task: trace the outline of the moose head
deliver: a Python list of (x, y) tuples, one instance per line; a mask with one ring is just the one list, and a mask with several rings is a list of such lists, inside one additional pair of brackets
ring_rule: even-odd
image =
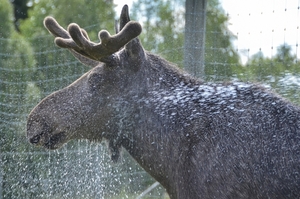
[(108, 141), (112, 159), (116, 161), (119, 157), (121, 147), (125, 148), (142, 167), (164, 186), (172, 199), (207, 198), (300, 198), (300, 109), (289, 102), (257, 85), (241, 83), (206, 83), (190, 76), (160, 57), (144, 50), (137, 37), (142, 31), (140, 24), (129, 20), (128, 7), (124, 6), (121, 13), (119, 27), (116, 28), (116, 35), (112, 36), (106, 31), (100, 31), (99, 36), (101, 43), (94, 43), (90, 41), (87, 33), (76, 24), (70, 24), (67, 30), (63, 29), (52, 17), (47, 17), (44, 22), (47, 29), (56, 37), (55, 42), (59, 47), (66, 48), (81, 62), (93, 68), (69, 86), (50, 95), (41, 101), (30, 113), (27, 124), (27, 136), (31, 144), (42, 146), (48, 149), (56, 149), (72, 139), (86, 139), (99, 142), (103, 139)]
[(49, 149), (54, 149), (58, 148), (71, 139), (79, 139), (100, 140), (104, 137), (109, 136), (115, 136), (109, 133), (118, 130), (112, 126), (112, 119), (117, 112), (118, 108), (114, 101), (122, 100), (119, 96), (129, 96), (133, 91), (138, 92), (140, 86), (133, 83), (133, 79), (141, 72), (141, 68), (147, 59), (143, 49), (136, 37), (140, 34), (142, 29), (139, 23), (130, 21), (128, 13), (128, 7), (124, 6), (121, 16), (119, 28), (116, 29), (117, 34), (112, 36), (105, 30), (99, 32), (99, 38), (102, 43), (95, 43), (90, 41), (87, 33), (76, 24), (70, 24), (67, 31), (60, 26), (52, 17), (45, 18), (44, 23), (45, 27), (56, 37), (55, 43), (62, 48), (67, 48), (83, 63), (93, 68), (68, 87), (52, 94), (40, 102), (37, 106), (30, 114), (28, 121), (28, 136), (29, 140), (32, 144), (41, 145)]

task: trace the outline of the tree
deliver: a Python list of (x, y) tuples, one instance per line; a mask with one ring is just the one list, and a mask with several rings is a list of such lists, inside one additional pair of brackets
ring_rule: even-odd
[[(132, 20), (143, 19), (145, 20), (139, 21), (142, 23), (143, 29), (142, 35), (140, 37), (142, 43), (145, 49), (150, 50), (161, 55), (168, 60), (175, 63), (181, 67), (183, 67), (183, 48), (184, 34), (183, 36), (184, 25), (182, 24), (183, 16), (182, 1), (175, 1), (145, 0), (139, 0), (133, 3), (132, 12)], [(174, 13), (173, 7), (181, 7)]]
[(14, 21), (15, 29), (20, 33), (19, 24), (20, 19), (26, 19), (28, 16), (28, 10), (30, 7), (26, 4), (28, 4), (28, 0), (11, 0), (12, 5), (13, 3), (14, 13)]
[(28, 95), (28, 91), (33, 89), (28, 87), (31, 81), (31, 74), (35, 69), (35, 60), (33, 54), (33, 50), (23, 36), (16, 32), (13, 26), (13, 11), (10, 3), (6, 0), (0, 0), (0, 16), (3, 21), (0, 26), (0, 47), (0, 119), (1, 117), (0, 128), (1, 135), (0, 142), (0, 147), (1, 159), (0, 170), (2, 179), (0, 183), (1, 188), (0, 189), (5, 198), (11, 198), (17, 192), (22, 192), (21, 187), (15, 187), (12, 191), (11, 186), (20, 180), (22, 174), (17, 166), (21, 162), (26, 161), (27, 156), (19, 155), (18, 157), (10, 155), (10, 152), (15, 151), (25, 151), (28, 145), (24, 135), (26, 120), (26, 116), (32, 104), (32, 98)]
[[(6, 128), (8, 127), (16, 128), (12, 126), (19, 125), (20, 120), (24, 122), (25, 117), (24, 116), (25, 112), (30, 108), (23, 105), (24, 101), (28, 98), (27, 94), (28, 82), (30, 82), (31, 77), (31, 73), (35, 70), (35, 60), (33, 54), (33, 50), (25, 39), (13, 29), (12, 15), (12, 11), (11, 6), (6, 0), (0, 0), (1, 4), (0, 12), (0, 16), (4, 19), (1, 25), (0, 34), (4, 36), (0, 41), (1, 42), (0, 65), (0, 102), (1, 118), (3, 122), (0, 127)], [(9, 134), (9, 130), (7, 131), (2, 129), (1, 132), (5, 132), (5, 134)], [(2, 147), (6, 146), (6, 144), (1, 144), (0, 146)]]
[(242, 80), (263, 82), (263, 83), (272, 87), (276, 91), (285, 97), (290, 99), (290, 100), (299, 104), (300, 95), (298, 89), (297, 79), (299, 79), (300, 73), (300, 65), (297, 59), (296, 55), (292, 54), (292, 48), (285, 44), (278, 47), (277, 52), (274, 57), (270, 58), (269, 57), (265, 57), (261, 51), (253, 55), (249, 60), (244, 68), (243, 75), (241, 73), (240, 77)]
[(22, 32), (30, 41), (36, 53), (37, 66), (37, 71), (34, 76), (43, 97), (53, 91), (65, 87), (84, 73), (88, 69), (77, 62), (73, 56), (66, 49), (60, 49), (55, 46), (53, 41), (54, 39), (43, 26), (43, 19), (47, 16), (54, 16), (62, 26), (66, 28), (70, 23), (75, 22), (87, 30), (92, 41), (97, 39), (98, 30), (107, 29), (113, 34), (113, 26), (115, 15), (113, 8), (113, 1), (111, 0), (89, 1), (75, 0), (71, 2), (67, 0), (55, 0), (51, 1), (41, 0), (33, 4), (33, 9), (29, 11), (29, 18), (21, 22), (20, 28)]
[(284, 45), (279, 46), (276, 55), (272, 58), (264, 57), (263, 53), (259, 52), (253, 55), (249, 60), (246, 65), (248, 76), (250, 80), (271, 82), (270, 81), (270, 77), (273, 79), (277, 79), (279, 78), (286, 73), (290, 71), (299, 72), (299, 64), (295, 55), (293, 55), (291, 51), (291, 47), (286, 45), (287, 44), (282, 44)]
[(225, 13), (218, 0), (208, 0), (207, 11), (206, 43), (205, 50), (205, 73), (207, 79), (218, 80), (226, 80), (231, 79), (236, 72), (240, 70), (241, 66), (239, 62), (239, 56), (233, 47), (232, 42), (235, 38), (228, 28), (228, 24), (229, 18)]
[(282, 45), (277, 48), (277, 53), (275, 57), (275, 62), (282, 63), (285, 67), (285, 69), (290, 69), (288, 68), (294, 65), (297, 58), (295, 55), (292, 55), (292, 48), (289, 46), (285, 44)]
[[(138, 0), (133, 5), (133, 19), (142, 19), (143, 29), (141, 39), (145, 48), (161, 55), (170, 61), (175, 63), (181, 67), (183, 67), (183, 60), (184, 22), (184, 1), (182, 0), (173, 1), (167, 0), (162, 1)], [(222, 8), (218, 0), (211, 0), (207, 2), (207, 6), (205, 46), (205, 78), (208, 79), (219, 80), (230, 79), (236, 71), (240, 71), (241, 67), (239, 61), (239, 56), (232, 46), (232, 41), (235, 37), (229, 30), (227, 26), (229, 19)]]

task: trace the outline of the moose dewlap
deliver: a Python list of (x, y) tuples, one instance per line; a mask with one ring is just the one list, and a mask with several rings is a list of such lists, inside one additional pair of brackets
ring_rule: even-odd
[(257, 85), (238, 83), (219, 84), (202, 82), (184, 73), (165, 60), (144, 50), (137, 37), (142, 31), (140, 24), (129, 20), (128, 7), (124, 5), (120, 18), (120, 23), (115, 35), (111, 36), (107, 31), (100, 31), (99, 36), (101, 43), (94, 43), (90, 41), (87, 33), (76, 24), (70, 24), (67, 30), (63, 29), (53, 18), (47, 17), (44, 22), (45, 26), (55, 37), (55, 43), (60, 47), (69, 49), (81, 62), (93, 68), (69, 86), (50, 95), (44, 99), (33, 109), (28, 118), (27, 135), (30, 143), (51, 149), (55, 149), (72, 139), (86, 139), (96, 141), (106, 140), (109, 144), (112, 160), (116, 161), (119, 157), (120, 148), (127, 150), (137, 162), (159, 182), (163, 185), (172, 199), (219, 198), (300, 198), (300, 109), (289, 102)]

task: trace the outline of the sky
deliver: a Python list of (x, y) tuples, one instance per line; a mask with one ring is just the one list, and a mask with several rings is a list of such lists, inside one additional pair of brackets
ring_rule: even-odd
[[(298, 44), (300, 37), (300, 0), (219, 0), (225, 12), (229, 17), (229, 23), (228, 28), (238, 38), (233, 43), (234, 47), (240, 54), (242, 63), (246, 63), (249, 58), (254, 54), (261, 51), (266, 57), (273, 57), (276, 53), (278, 47), (284, 43), (292, 47), (292, 51), (300, 60), (300, 54), (298, 51)], [(125, 1), (123, 0), (114, 0), (117, 5), (116, 12), (120, 13), (121, 9), (125, 2), (130, 6), (132, 4), (132, 0)]]
[(249, 56), (253, 55), (261, 50), (265, 56), (270, 57), (274, 56), (276, 53), (277, 47), (285, 43), (292, 47), (292, 52), (300, 58), (297, 45), (300, 38), (299, 26), (300, 26), (300, 0), (226, 0), (221, 0), (222, 7), (229, 16), (229, 28), (238, 39), (234, 42), (235, 47), (239, 52), (242, 57), (243, 63), (247, 60)]

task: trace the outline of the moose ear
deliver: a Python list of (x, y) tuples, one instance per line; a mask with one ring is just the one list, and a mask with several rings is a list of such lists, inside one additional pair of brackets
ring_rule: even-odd
[[(141, 61), (145, 59), (146, 59), (146, 57), (145, 52), (139, 39), (137, 37), (133, 39), (125, 45), (125, 48), (130, 56), (132, 58), (136, 61)], [(130, 22), (129, 11), (128, 6), (126, 5), (123, 6), (120, 16), (119, 28), (119, 32), (120, 31), (124, 28), (126, 24)]]
[(119, 33), (130, 20), (129, 14), (128, 7), (127, 5), (124, 5), (121, 12), (119, 20), (115, 20), (115, 30), (116, 34)]
[(122, 30), (125, 25), (130, 21), (129, 12), (128, 6), (126, 5), (124, 5), (121, 12), (120, 17), (120, 30)]

